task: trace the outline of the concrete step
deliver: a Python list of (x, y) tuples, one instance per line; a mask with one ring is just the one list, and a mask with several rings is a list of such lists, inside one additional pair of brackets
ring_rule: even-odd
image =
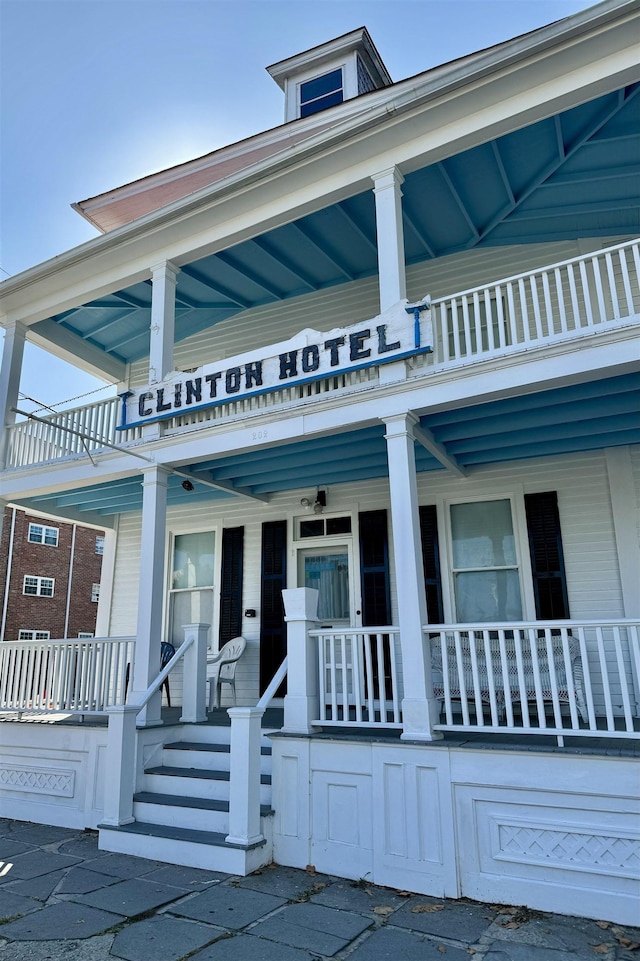
[[(211, 743), (200, 741), (182, 740), (184, 741), (175, 741), (165, 744), (163, 754), (163, 763), (167, 766), (207, 769), (230, 770), (230, 743)], [(271, 747), (265, 744), (261, 748), (261, 772), (268, 775), (271, 770)]]
[[(165, 794), (221, 800), (228, 800), (229, 792), (229, 771), (161, 765), (146, 769), (143, 776), (142, 790), (156, 794)], [(261, 774), (260, 804), (271, 804), (271, 774)]]
[[(108, 851), (127, 854), (170, 863), (243, 876), (270, 862), (272, 858), (272, 846), (270, 836), (255, 845), (246, 846), (226, 843), (224, 833), (212, 831), (204, 831), (139, 821), (119, 826), (99, 825), (99, 849)], [(270, 818), (265, 823), (270, 826)]]
[[(229, 800), (219, 800), (140, 791), (134, 795), (133, 813), (136, 821), (207, 831), (228, 834), (229, 814)], [(261, 817), (269, 817), (273, 812), (267, 804), (261, 806)]]

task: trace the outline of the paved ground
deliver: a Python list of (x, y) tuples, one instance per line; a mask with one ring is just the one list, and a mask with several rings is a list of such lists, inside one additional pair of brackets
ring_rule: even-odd
[(96, 832), (83, 832), (0, 819), (0, 961), (184, 961), (343, 961), (470, 961), (557, 961), (640, 961), (640, 929), (514, 908), (432, 898), (317, 874), (311, 867), (304, 871), (271, 866), (245, 879), (99, 851)]

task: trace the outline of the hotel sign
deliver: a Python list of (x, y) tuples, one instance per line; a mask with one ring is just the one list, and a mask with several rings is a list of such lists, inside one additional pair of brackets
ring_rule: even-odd
[(414, 306), (401, 302), (372, 320), (323, 333), (310, 329), (304, 330), (288, 341), (258, 349), (226, 360), (205, 365), (190, 373), (173, 372), (162, 381), (121, 394), (122, 405), (120, 430), (177, 416), (193, 411), (254, 396), (336, 375), (383, 364), (431, 351), (432, 329), (426, 301)]

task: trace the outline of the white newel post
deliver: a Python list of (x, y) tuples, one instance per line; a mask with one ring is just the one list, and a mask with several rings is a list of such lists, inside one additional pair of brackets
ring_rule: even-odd
[(105, 785), (103, 823), (115, 826), (133, 822), (133, 795), (135, 791), (136, 736), (136, 721), (137, 709), (135, 705), (119, 705), (108, 708), (108, 729), (105, 764)]
[[(143, 470), (143, 494), (140, 573), (138, 614), (133, 681), (128, 700), (135, 703), (136, 698), (140, 698), (160, 672), (160, 648), (162, 637), (162, 622), (164, 583), (164, 556), (166, 529), (167, 471), (158, 467), (151, 467)], [(161, 723), (161, 694), (158, 690), (140, 713), (138, 721), (140, 726)]]
[(408, 413), (385, 419), (393, 538), (404, 690), (402, 705), (403, 717), (403, 738), (429, 740), (441, 738), (441, 734), (432, 728), (439, 715), (439, 703), (433, 696), (430, 658), (426, 651), (422, 628), (427, 621), (427, 616), (417, 491), (413, 427), (417, 422), (415, 415)]
[(378, 260), (380, 308), (381, 313), (406, 297), (406, 279), (404, 241), (402, 217), (402, 193), (401, 186), (404, 179), (397, 167), (392, 167), (373, 176), (375, 202)]
[(0, 369), (0, 428), (2, 432), (0, 439), (0, 470), (5, 467), (7, 454), (8, 434), (6, 428), (14, 424), (16, 416), (12, 408), (17, 406), (25, 340), (27, 328), (21, 323), (15, 321), (7, 324), (5, 331), (4, 344)]
[(210, 625), (202, 622), (183, 626), (185, 642), (194, 637), (194, 641), (184, 655), (183, 662), (184, 667), (183, 682), (183, 703), (180, 721), (186, 723), (198, 723), (207, 719), (206, 702), (206, 669), (208, 634)]
[(287, 656), (288, 660), (287, 683), (287, 693), (284, 700), (284, 730), (288, 732), (303, 733), (312, 733), (314, 729), (312, 721), (319, 719), (319, 687), (317, 645), (315, 639), (309, 637), (309, 630), (317, 626), (318, 591), (310, 588), (284, 589), (282, 593), (285, 609), (285, 620), (287, 624)]
[(260, 776), (261, 754), (261, 721), (265, 710), (254, 707), (235, 707), (227, 710), (231, 720), (230, 759), (229, 831), (226, 841), (230, 843), (249, 845), (261, 842), (264, 837), (260, 830)]

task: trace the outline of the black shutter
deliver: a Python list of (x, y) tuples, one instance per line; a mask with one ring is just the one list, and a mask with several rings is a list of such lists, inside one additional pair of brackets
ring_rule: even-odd
[(385, 626), (391, 624), (391, 615), (387, 518), (387, 510), (379, 510), (359, 513), (359, 531), (362, 607), (362, 618), (363, 626)]
[(435, 505), (424, 505), (419, 508), (421, 539), (428, 623), (443, 623), (444, 619), (438, 537), (437, 514)]
[[(260, 629), (260, 692), (263, 693), (286, 655), (286, 629), (282, 591), (286, 586), (286, 566), (287, 530), (286, 521), (263, 522), (262, 529), (261, 594)], [(276, 693), (281, 696), (282, 689)]]
[(243, 549), (244, 527), (223, 529), (222, 544), (222, 559), (219, 642), (220, 646), (241, 634), (242, 626)]
[(537, 618), (542, 620), (570, 618), (559, 516), (556, 491), (524, 495)]

